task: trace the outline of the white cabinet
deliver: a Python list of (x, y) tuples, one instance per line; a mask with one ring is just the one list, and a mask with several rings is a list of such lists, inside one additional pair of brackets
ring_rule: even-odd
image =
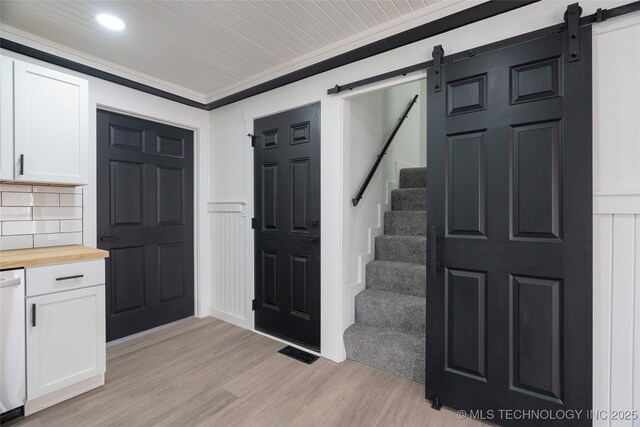
[(88, 114), (88, 82), (83, 79), (43, 67), (5, 57), (2, 57), (2, 74), (1, 78), (2, 96), (2, 135), (0, 151), (0, 172), (2, 179), (16, 181), (81, 185), (87, 184)]
[(105, 270), (104, 259), (25, 268), (26, 290), (25, 308), (26, 334), (26, 378), (27, 390), (24, 411), (28, 415), (104, 384), (104, 374), (106, 369)]
[(13, 142), (13, 60), (4, 56), (0, 56), (0, 180), (14, 180), (14, 172), (13, 163), (14, 159)]
[(75, 384), (105, 372), (105, 286), (96, 286), (26, 298), (27, 324), (27, 401), (35, 399)]

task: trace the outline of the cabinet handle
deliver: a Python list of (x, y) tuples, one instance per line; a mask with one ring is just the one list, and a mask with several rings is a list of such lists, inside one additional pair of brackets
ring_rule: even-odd
[(37, 312), (36, 305), (34, 302), (31, 307), (32, 315), (32, 327), (36, 327), (37, 326), (36, 317)]
[(20, 162), (19, 175), (24, 175), (24, 155), (22, 154), (20, 154), (19, 161)]
[(84, 275), (80, 274), (81, 275), (77, 275), (62, 277), (56, 278), (56, 281), (60, 281), (67, 280), (75, 279), (84, 277)]

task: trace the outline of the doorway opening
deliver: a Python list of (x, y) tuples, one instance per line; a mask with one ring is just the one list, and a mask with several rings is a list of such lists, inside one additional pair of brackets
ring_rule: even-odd
[(426, 168), (426, 80), (423, 75), (411, 80), (353, 95), (345, 99), (344, 176), (348, 199), (343, 202), (343, 274), (347, 288), (344, 300), (344, 344), (347, 357), (409, 379), (424, 382), (425, 298)]

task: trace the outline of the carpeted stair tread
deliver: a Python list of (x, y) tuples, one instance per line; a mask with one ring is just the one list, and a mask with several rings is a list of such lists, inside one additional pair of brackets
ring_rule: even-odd
[(420, 167), (418, 168), (405, 168), (400, 170), (399, 185), (400, 188), (423, 188), (427, 186), (427, 176), (426, 167)]
[(406, 236), (382, 235), (375, 238), (375, 260), (397, 261), (420, 264), (426, 264), (426, 236)]
[(399, 189), (395, 189), (391, 191), (391, 203), (393, 211), (426, 211), (426, 188), (401, 188)]
[(366, 289), (355, 296), (355, 318), (356, 322), (363, 323), (386, 328), (390, 327), (412, 333), (420, 333), (424, 334), (426, 331), (426, 298), (422, 297), (394, 292), (372, 289)]
[(382, 328), (356, 322), (344, 331), (344, 340), (347, 357), (381, 370), (421, 383), (425, 383), (425, 334), (413, 334), (390, 328)]
[(388, 235), (426, 235), (427, 223), (427, 218), (426, 211), (387, 211), (384, 215), (384, 232)]
[(344, 331), (344, 342), (348, 358), (414, 381), (424, 383), (425, 377), (426, 288), (426, 231), (427, 227), (426, 188), (426, 168), (407, 168), (400, 171), (399, 188), (391, 191), (392, 210), (384, 214), (384, 234), (375, 238), (375, 260), (366, 265), (366, 288), (355, 297), (355, 323)]
[(366, 266), (366, 285), (367, 289), (374, 289), (386, 291), (390, 291), (423, 297), (426, 297), (426, 265), (400, 262), (396, 261), (384, 261), (378, 260), (370, 262)]

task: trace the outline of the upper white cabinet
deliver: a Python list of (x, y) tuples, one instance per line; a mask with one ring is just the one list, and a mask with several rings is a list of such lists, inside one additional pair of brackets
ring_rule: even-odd
[[(36, 65), (3, 57), (2, 62), (2, 146), (0, 163), (2, 179), (16, 181), (81, 185), (87, 184), (88, 112), (88, 82), (83, 79)], [(12, 112), (4, 90), (12, 90)], [(8, 156), (11, 160), (11, 164), (6, 160)]]
[(13, 152), (13, 60), (7, 57), (0, 56), (0, 180), (13, 180), (14, 176), (13, 163), (14, 159)]

